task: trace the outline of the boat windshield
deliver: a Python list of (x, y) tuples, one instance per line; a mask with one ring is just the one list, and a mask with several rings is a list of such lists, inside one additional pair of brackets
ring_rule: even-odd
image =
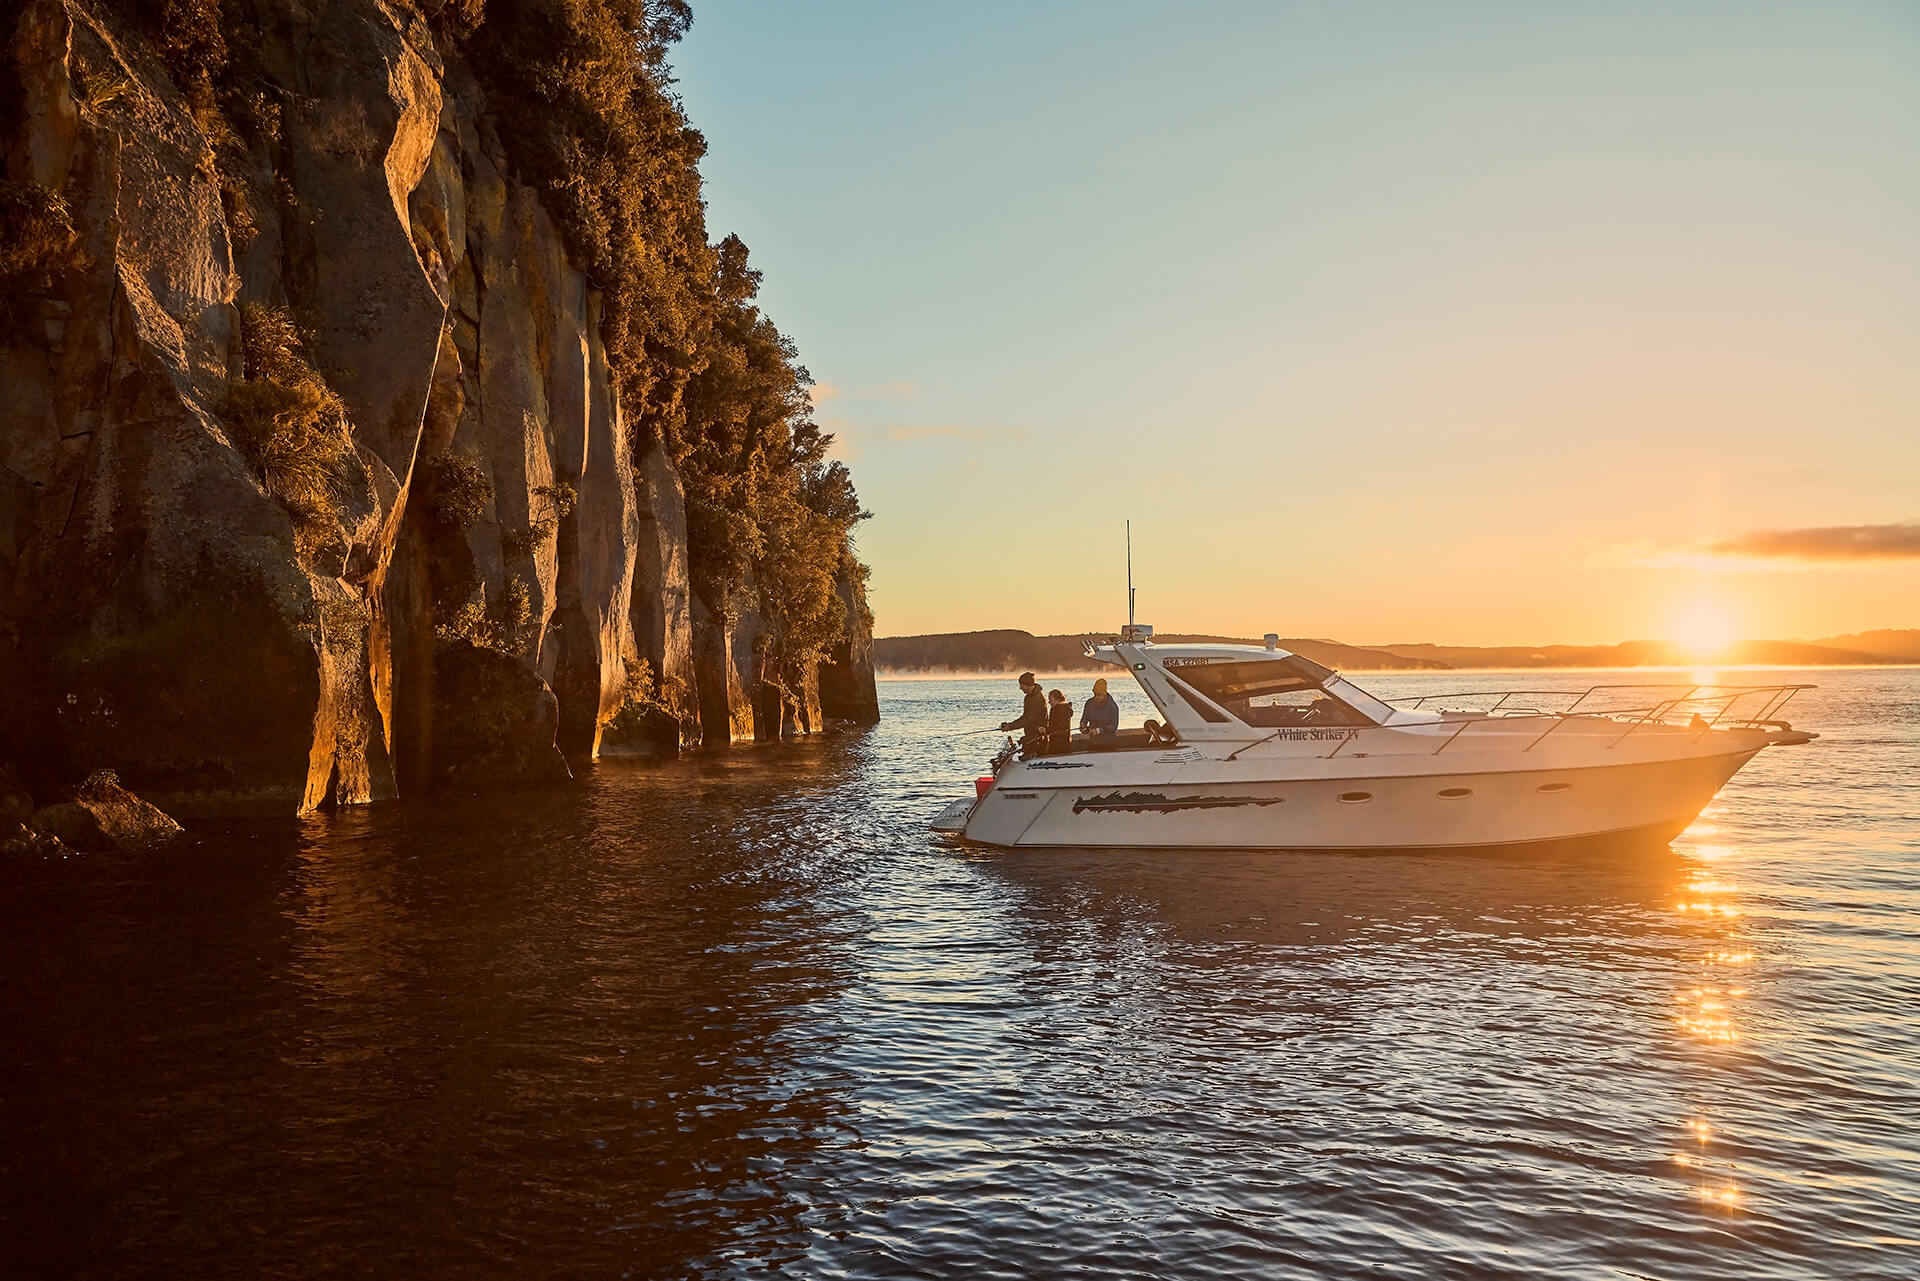
[(1318, 664), (1293, 656), (1283, 659), (1182, 666), (1171, 673), (1247, 725), (1258, 727), (1318, 726), (1350, 726), (1371, 724), (1363, 714), (1322, 690), (1321, 685), (1333, 673)]

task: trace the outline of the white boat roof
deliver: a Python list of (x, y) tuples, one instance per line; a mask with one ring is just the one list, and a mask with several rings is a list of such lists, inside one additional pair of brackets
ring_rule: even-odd
[(1160, 644), (1152, 642), (1123, 642), (1105, 641), (1097, 646), (1094, 656), (1109, 663), (1128, 665), (1128, 660), (1117, 652), (1120, 645), (1138, 649), (1153, 660), (1164, 665), (1168, 659), (1211, 659), (1219, 661), (1236, 661), (1281, 660), (1297, 656), (1293, 652), (1281, 648), (1269, 649), (1262, 646), (1215, 643), (1195, 644)]
[(1147, 638), (1110, 640), (1092, 647), (1091, 658), (1127, 669), (1170, 725), (1187, 741), (1216, 740), (1237, 741), (1270, 736), (1265, 729), (1254, 729), (1206, 696), (1183, 676), (1183, 669), (1229, 663), (1276, 663), (1305, 678), (1376, 725), (1438, 718), (1436, 713), (1399, 711), (1350, 683), (1335, 670), (1302, 655), (1276, 647), (1214, 643), (1160, 645)]
[(1269, 649), (1262, 646), (1214, 643), (1206, 644), (1173, 644), (1165, 645), (1149, 642), (1145, 647), (1151, 649), (1156, 657), (1163, 659), (1169, 657), (1216, 657), (1239, 660), (1250, 658), (1263, 658), (1282, 659), (1294, 656), (1293, 652), (1281, 648)]

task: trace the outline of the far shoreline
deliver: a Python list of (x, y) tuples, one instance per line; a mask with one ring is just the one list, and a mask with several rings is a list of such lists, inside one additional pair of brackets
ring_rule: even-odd
[[(1888, 628), (1809, 641), (1740, 638), (1712, 643), (1646, 638), (1596, 645), (1571, 644), (1472, 646), (1419, 642), (1361, 645), (1317, 637), (1259, 639), (1206, 634), (1158, 636), (1155, 643), (1177, 645), (1277, 646), (1323, 666), (1344, 672), (1451, 671), (1760, 671), (1911, 667), (1920, 664), (1920, 628)], [(1035, 671), (1073, 672), (1105, 670), (1092, 656), (1085, 637), (1071, 634), (1038, 636), (1016, 628), (972, 632), (876, 637), (873, 642), (874, 668), (890, 676)]]
[[(1887, 671), (1920, 670), (1920, 662), (1894, 661), (1881, 664), (1717, 664), (1711, 663), (1625, 667), (1566, 666), (1562, 667), (1537, 666), (1533, 667), (1507, 666), (1441, 668), (1341, 668), (1342, 673), (1402, 677), (1412, 676), (1433, 677), (1479, 674), (1517, 675), (1532, 674), (1633, 673)], [(992, 671), (877, 670), (874, 677), (879, 681), (905, 682), (1015, 680), (1025, 668)], [(1036, 678), (1043, 681), (1100, 676), (1116, 669), (1105, 666), (1049, 671), (1034, 669)]]

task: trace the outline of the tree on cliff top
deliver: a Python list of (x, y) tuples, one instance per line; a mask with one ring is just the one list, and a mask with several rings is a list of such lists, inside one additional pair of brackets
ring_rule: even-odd
[(811, 374), (798, 362), (794, 346), (754, 305), (760, 273), (749, 268), (747, 246), (731, 235), (718, 246), (704, 365), (687, 384), (682, 474), (687, 494), (692, 574), (696, 588), (710, 604), (722, 603), (752, 568), (763, 616), (790, 661), (812, 661), (844, 631), (846, 618), (833, 584), (855, 523), (865, 517), (844, 465), (826, 458), (832, 439), (812, 421)]
[(520, 175), (536, 187), (566, 237), (572, 257), (605, 296), (602, 333), (630, 427), (640, 441), (676, 442), (683, 420), (681, 397), (687, 377), (698, 367), (714, 253), (707, 243), (698, 162), (705, 155), (705, 138), (688, 124), (666, 76), (665, 50), (687, 30), (692, 13), (683, 0), (499, 0), (476, 15), (462, 18), (463, 41), (496, 107), (495, 123)]
[(662, 444), (680, 469), (688, 501), (690, 567), (696, 589), (715, 608), (725, 609), (752, 569), (763, 615), (791, 658), (811, 658), (841, 633), (846, 621), (832, 578), (851, 557), (849, 531), (864, 516), (844, 465), (825, 458), (830, 439), (811, 420), (810, 378), (793, 345), (754, 304), (760, 277), (736, 235), (708, 244), (698, 167), (706, 141), (686, 120), (666, 68), (666, 49), (687, 30), (692, 14), (683, 0), (522, 0), (485, 6), (466, 0), (446, 10), (499, 108), (496, 122), (518, 169), (541, 191), (577, 262), (606, 296), (603, 335), (638, 449)]

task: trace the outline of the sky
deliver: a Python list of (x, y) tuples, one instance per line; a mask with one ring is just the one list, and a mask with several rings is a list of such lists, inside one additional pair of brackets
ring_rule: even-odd
[(1126, 618), (1124, 521), (1130, 520), (1140, 619), (1164, 631), (1330, 637), (1354, 643), (1593, 643), (1714, 633), (1809, 638), (1920, 621), (1920, 3), (1195, 3), (1041, 0), (946, 5), (707, 0), (671, 61), (689, 117), (705, 135), (709, 233), (741, 235), (765, 275), (760, 301), (817, 379), (816, 410), (874, 515), (857, 532), (881, 635), (1012, 627), (1043, 633), (1115, 629)]

